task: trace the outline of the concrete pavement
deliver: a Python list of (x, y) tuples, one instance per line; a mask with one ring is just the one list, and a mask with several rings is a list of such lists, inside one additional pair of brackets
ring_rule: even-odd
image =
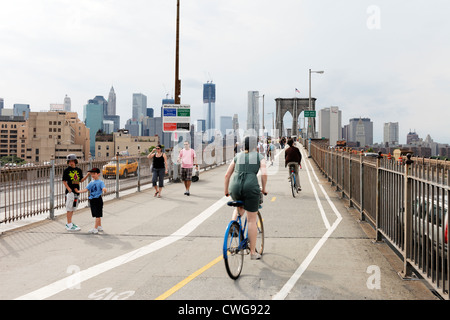
[(228, 199), (223, 196), (223, 181), (226, 165), (202, 173), (198, 182), (192, 184), (191, 195), (185, 197), (183, 183), (167, 184), (160, 199), (153, 197), (153, 188), (104, 202), (103, 234), (94, 235), (86, 233), (94, 224), (88, 208), (77, 210), (74, 220), (83, 230), (72, 234), (64, 230), (65, 219), (64, 214), (53, 221), (46, 220), (0, 234), (0, 264), (1, 276), (0, 299), (60, 299), (64, 300), (117, 299), (238, 300), (303, 300), (307, 299), (330, 300), (437, 300), (423, 281), (403, 281), (396, 273), (401, 270), (402, 262), (385, 243), (373, 244), (373, 230), (363, 222), (358, 222), (358, 217), (320, 175), (315, 166), (304, 154), (303, 169), (299, 172), (303, 191), (294, 199), (291, 195), (282, 153), (269, 168), (269, 194), (265, 199), (262, 211), (265, 227), (265, 252), (261, 261), (252, 261), (246, 256), (241, 277), (234, 282), (227, 276), (221, 255), (224, 232), (231, 215), (231, 209), (225, 204)]

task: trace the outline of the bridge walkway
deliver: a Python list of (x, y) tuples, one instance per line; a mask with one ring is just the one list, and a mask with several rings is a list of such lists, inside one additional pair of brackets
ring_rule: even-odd
[(183, 183), (166, 184), (162, 198), (154, 198), (152, 188), (105, 202), (102, 222), (105, 232), (93, 235), (86, 232), (94, 226), (89, 208), (80, 208), (74, 215), (74, 222), (81, 226), (81, 231), (71, 233), (64, 230), (65, 220), (64, 215), (5, 232), (0, 237), (0, 264), (1, 276), (0, 299), (50, 299), (73, 300), (108, 299), (165, 300), (307, 300), (437, 300), (424, 281), (404, 281), (397, 274), (402, 268), (402, 262), (386, 243), (372, 243), (375, 236), (371, 227), (367, 223), (358, 221), (358, 213), (347, 205), (320, 174), (313, 162), (303, 153), (303, 168), (300, 172), (302, 190), (296, 198), (292, 197), (284, 164), (284, 155), (282, 151), (269, 168), (268, 187), (269, 195), (265, 197), (262, 212), (265, 228), (265, 251), (262, 260), (253, 261), (246, 257), (241, 277), (235, 282), (228, 277), (221, 255), (224, 232), (231, 216), (231, 209), (226, 205), (227, 199), (223, 193), (223, 183), (226, 165), (201, 173), (199, 181), (192, 184), (190, 196), (185, 196)]

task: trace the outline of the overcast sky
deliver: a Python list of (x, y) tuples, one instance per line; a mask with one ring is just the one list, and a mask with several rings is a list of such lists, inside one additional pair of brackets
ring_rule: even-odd
[[(308, 97), (308, 70), (324, 70), (325, 74), (312, 74), (312, 95), (317, 98), (316, 110), (337, 105), (342, 111), (342, 125), (348, 124), (349, 118), (368, 117), (374, 122), (374, 142), (382, 142), (383, 122), (400, 122), (400, 143), (405, 143), (408, 130), (414, 130), (424, 139), (428, 133), (436, 142), (449, 143), (450, 95), (450, 0), (278, 0), (181, 0), (180, 75), (182, 82), (181, 103), (191, 105), (193, 121), (203, 117), (202, 85), (211, 79), (216, 85), (216, 124), (220, 116), (238, 114), (241, 127), (246, 127), (247, 91), (255, 90), (265, 95), (266, 128), (272, 128), (271, 112), (275, 112), (275, 98)], [(131, 117), (132, 93), (144, 93), (148, 98), (148, 106), (155, 108), (155, 115), (160, 116), (161, 99), (174, 94), (176, 0), (0, 0), (0, 95), (5, 101), (5, 108), (11, 108), (15, 102), (31, 104), (31, 111), (48, 110), (51, 103), (62, 103), (66, 94), (71, 98), (73, 110), (83, 119), (83, 106), (96, 95), (102, 95), (107, 99), (110, 88), (114, 86), (117, 96), (117, 112), (121, 117), (122, 126)]]

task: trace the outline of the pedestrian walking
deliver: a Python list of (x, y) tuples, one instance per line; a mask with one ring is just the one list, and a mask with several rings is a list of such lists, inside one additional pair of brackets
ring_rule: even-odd
[(93, 168), (87, 172), (89, 172), (93, 180), (87, 185), (85, 189), (81, 190), (74, 189), (80, 193), (84, 193), (89, 191), (89, 200), (92, 217), (95, 218), (94, 228), (88, 231), (90, 233), (96, 234), (100, 231), (103, 231), (101, 220), (103, 216), (103, 203), (102, 194), (107, 192), (104, 182), (100, 178), (100, 170), (97, 168)]
[(152, 168), (152, 182), (154, 189), (155, 187), (155, 192), (154, 196), (160, 198), (161, 198), (161, 193), (164, 186), (164, 178), (168, 171), (167, 158), (166, 154), (162, 152), (162, 147), (159, 143), (155, 148), (147, 157), (149, 159), (153, 159)]
[(178, 163), (181, 163), (181, 179), (183, 180), (186, 190), (184, 194), (188, 196), (190, 195), (190, 188), (192, 180), (192, 173), (194, 165), (195, 165), (198, 171), (198, 166), (197, 161), (196, 154), (194, 150), (190, 148), (190, 145), (188, 141), (184, 141), (184, 149), (180, 150), (178, 159)]
[(67, 222), (65, 227), (67, 231), (79, 231), (80, 229), (77, 225), (72, 222), (72, 217), (74, 212), (77, 208), (79, 193), (75, 191), (75, 188), (79, 190), (80, 189), (80, 185), (90, 174), (83, 177), (83, 173), (81, 169), (77, 167), (78, 162), (77, 158), (75, 154), (69, 154), (67, 157), (67, 162), (68, 166), (63, 172), (62, 181), (65, 187), (66, 215)]

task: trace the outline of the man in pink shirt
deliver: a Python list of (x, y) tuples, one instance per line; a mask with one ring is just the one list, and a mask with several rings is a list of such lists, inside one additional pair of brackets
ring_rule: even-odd
[(181, 178), (185, 185), (186, 191), (184, 194), (188, 196), (190, 195), (190, 191), (189, 191), (192, 179), (192, 172), (194, 164), (198, 168), (198, 164), (196, 164), (197, 160), (196, 158), (196, 154), (194, 150), (190, 148), (190, 145), (188, 141), (184, 141), (184, 149), (180, 150), (178, 159), (178, 163), (181, 163)]

